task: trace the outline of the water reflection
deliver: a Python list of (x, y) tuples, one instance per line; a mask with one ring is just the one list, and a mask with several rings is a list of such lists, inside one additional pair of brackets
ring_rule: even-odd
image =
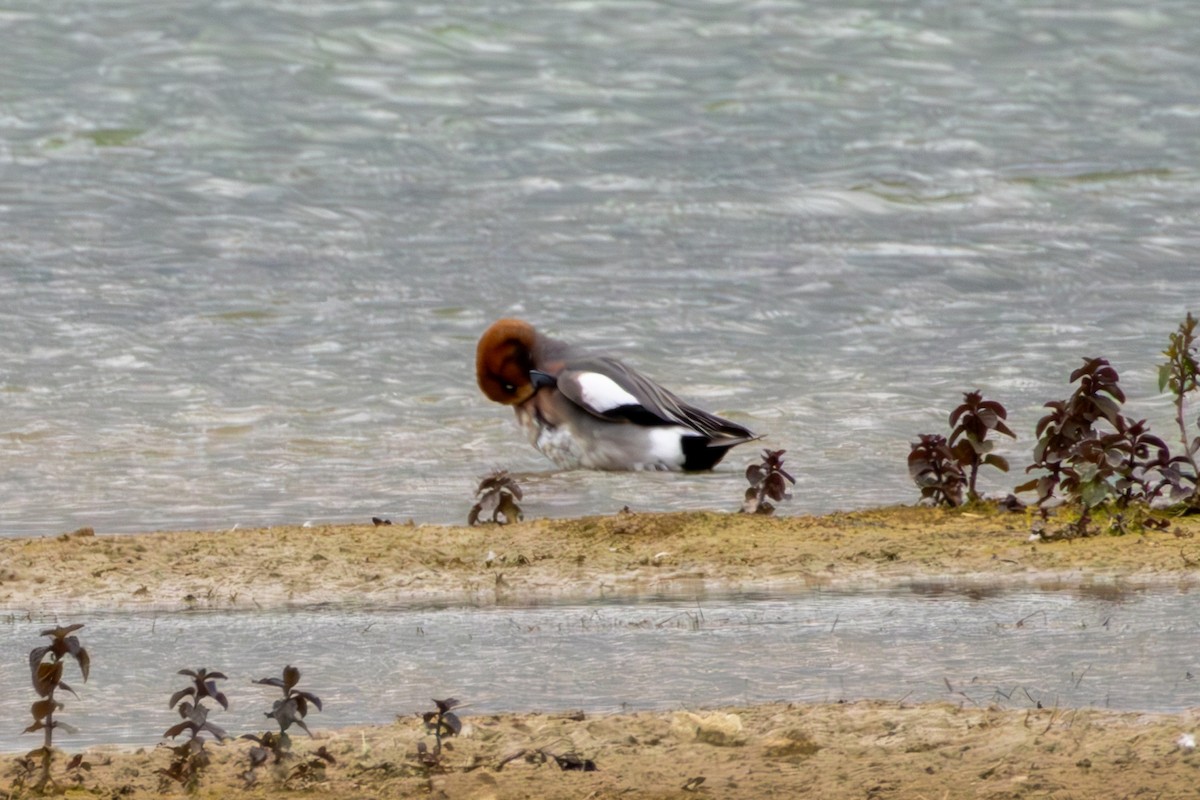
[(170, 693), (184, 684), (176, 669), (202, 666), (227, 672), (231, 708), (219, 723), (236, 733), (261, 728), (271, 692), (250, 682), (294, 663), (303, 670), (302, 686), (325, 699), (325, 711), (309, 719), (317, 727), (389, 722), (395, 715), (424, 709), (431, 698), (452, 694), (469, 702), (473, 711), (582, 709), (595, 712), (786, 701), (829, 701), (871, 698), (1027, 707), (1035, 704), (1171, 711), (1200, 704), (1194, 643), (1198, 624), (1190, 595), (1168, 591), (1011, 591), (925, 582), (890, 591), (813, 591), (792, 595), (746, 595), (630, 602), (488, 607), (312, 608), (283, 613), (209, 612), (93, 614), (82, 620), (6, 616), (0, 626), (0, 718), (11, 721), (0, 732), (0, 750), (32, 746), (30, 738), (17, 735), (32, 698), (24, 654), (37, 643), (37, 631), (56, 622), (85, 621), (82, 637), (93, 658), (91, 681), (76, 685), (81, 698), (68, 697), (64, 718), (82, 730), (71, 746), (95, 742), (152, 743), (175, 719), (165, 706)]

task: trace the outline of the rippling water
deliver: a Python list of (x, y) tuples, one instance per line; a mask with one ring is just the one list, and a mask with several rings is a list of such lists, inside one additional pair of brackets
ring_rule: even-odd
[[(166, 706), (171, 692), (186, 685), (176, 669), (205, 667), (225, 671), (231, 708), (213, 719), (234, 734), (262, 729), (262, 711), (270, 707), (274, 692), (250, 681), (279, 674), (286, 663), (302, 668), (301, 686), (323, 698), (324, 710), (307, 718), (314, 729), (391, 721), (395, 715), (427, 710), (431, 697), (455, 696), (470, 703), (470, 714), (503, 711), (585, 709), (588, 713), (787, 701), (816, 702), (880, 698), (904, 702), (942, 701), (1009, 708), (1094, 707), (1173, 712), (1200, 704), (1193, 597), (1177, 592), (996, 592), (984, 588), (926, 585), (890, 592), (822, 592), (785, 596), (665, 598), (639, 603), (474, 608), (308, 609), (282, 615), (240, 612), (92, 615), (79, 635), (93, 658), (90, 681), (80, 684), (70, 663), (66, 675), (81, 697), (68, 697), (63, 717), (81, 731), (67, 743), (73, 748), (95, 743), (149, 744), (178, 719)], [(16, 725), (28, 712), (28, 664), (23, 655), (38, 644), (37, 632), (54, 620), (5, 617), (0, 624), (0, 717), (15, 724), (0, 726), (0, 752), (32, 747)]]
[[(1006, 448), (1018, 468), (1026, 463), (1040, 403), (1066, 394), (1066, 376), (1082, 356), (1105, 355), (1121, 370), (1134, 414), (1169, 435), (1170, 405), (1156, 394), (1155, 363), (1169, 333), (1198, 298), (1200, 6), (1191, 0), (1097, 1), (1084, 7), (1012, 0), (963, 7), (939, 2), (605, 2), (461, 4), (367, 2), (52, 3), (0, 11), (0, 415), (0, 535), (51, 533), (86, 524), (105, 532), (392, 517), (461, 522), (478, 476), (497, 466), (523, 473), (530, 516), (737, 505), (749, 447), (714, 476), (558, 474), (517, 434), (508, 411), (484, 401), (472, 381), (473, 342), (492, 318), (517, 314), (566, 339), (611, 350), (689, 398), (770, 435), (800, 480), (792, 513), (915, 500), (903, 461), (915, 433), (938, 430), (962, 391), (977, 388), (1007, 405), (1022, 440)], [(1016, 480), (993, 478), (985, 488), (1005, 490)]]

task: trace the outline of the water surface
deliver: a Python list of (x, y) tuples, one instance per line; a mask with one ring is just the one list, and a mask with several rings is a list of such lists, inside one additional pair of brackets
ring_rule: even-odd
[[(559, 474), (517, 434), (508, 411), (485, 401), (473, 385), (473, 342), (493, 318), (520, 314), (558, 336), (614, 352), (688, 398), (769, 435), (800, 481), (791, 514), (915, 500), (903, 460), (916, 433), (940, 430), (961, 392), (977, 388), (1008, 406), (1021, 441), (1003, 446), (1018, 470), (1026, 463), (1041, 403), (1067, 394), (1066, 377), (1083, 356), (1106, 355), (1121, 371), (1133, 415), (1171, 438), (1169, 402), (1156, 394), (1156, 361), (1169, 333), (1198, 298), (1200, 6), (1191, 0), (1097, 1), (1084, 8), (1014, 0), (964, 6), (928, 0), (667, 3), (648, 0), (459, 4), (381, 0), (178, 3), (117, 0), (96, 4), (51, 3), (0, 11), (0, 223), (0, 535), (55, 533), (88, 524), (103, 532), (391, 518), (462, 522), (478, 477), (497, 466), (522, 474), (530, 516), (737, 506), (749, 447), (713, 476)], [(983, 488), (1005, 492), (1018, 479), (990, 475)]]
[[(1007, 591), (985, 587), (925, 583), (889, 591), (824, 591), (795, 594), (648, 599), (639, 603), (572, 603), (503, 607), (308, 608), (290, 613), (216, 612), (91, 614), (79, 635), (93, 658), (90, 681), (80, 684), (70, 664), (66, 675), (81, 697), (66, 696), (63, 718), (80, 729), (70, 747), (96, 743), (149, 744), (178, 718), (165, 707), (171, 692), (186, 685), (176, 669), (204, 667), (224, 671), (231, 708), (213, 719), (234, 734), (258, 730), (277, 690), (250, 684), (253, 679), (279, 675), (286, 663), (302, 668), (301, 686), (323, 698), (324, 710), (307, 718), (313, 729), (390, 721), (398, 714), (413, 714), (430, 708), (430, 698), (455, 696), (470, 704), (467, 712), (584, 710), (589, 713), (734, 705), (773, 701), (824, 702), (869, 698), (911, 703), (942, 700), (965, 705), (1093, 707), (1170, 712), (1200, 705), (1200, 666), (1193, 646), (1198, 630), (1192, 595), (1167, 591), (1137, 592), (1110, 587), (1075, 592)], [(15, 615), (0, 619), (0, 720), (0, 751), (29, 747), (33, 737), (17, 735), (31, 699), (25, 653), (39, 642), (36, 633), (56, 620)]]

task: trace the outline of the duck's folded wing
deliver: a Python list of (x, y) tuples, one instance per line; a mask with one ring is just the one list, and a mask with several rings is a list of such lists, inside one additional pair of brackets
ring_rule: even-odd
[(605, 358), (594, 358), (583, 364), (575, 365), (557, 374), (557, 388), (562, 394), (591, 414), (612, 421), (622, 420), (643, 425), (682, 425), (725, 446), (758, 438), (747, 428), (685, 403), (666, 389), (618, 361)]

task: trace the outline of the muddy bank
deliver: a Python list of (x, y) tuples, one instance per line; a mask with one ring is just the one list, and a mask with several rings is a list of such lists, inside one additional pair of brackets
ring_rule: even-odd
[[(965, 708), (949, 703), (907, 706), (893, 702), (862, 702), (836, 705), (782, 705), (588, 717), (581, 714), (466, 716), (466, 728), (444, 753), (441, 767), (427, 770), (415, 760), (418, 742), (434, 745), (417, 718), (399, 719), (395, 725), (317, 733), (317, 739), (297, 739), (296, 756), (278, 767), (269, 764), (247, 778), (249, 742), (238, 741), (210, 747), (214, 758), (194, 796), (204, 798), (298, 797), (315, 798), (563, 798), (792, 798), (797, 797), (854, 798), (1194, 797), (1200, 757), (1178, 743), (1181, 735), (1197, 728), (1196, 714), (1146, 715), (1089, 710)], [(166, 748), (128, 752), (93, 750), (85, 755), (91, 769), (80, 771), (79, 796), (142, 798), (188, 795), (158, 775), (171, 761)], [(595, 765), (595, 771), (561, 770), (553, 756), (572, 756)], [(337, 761), (316, 771), (304, 768), (322, 745)], [(21, 796), (12, 767), (8, 771), (10, 796)]]
[(454, 527), (395, 525), (288, 526), (215, 532), (177, 532), (111, 536), (85, 532), (33, 539), (0, 539), (0, 609), (12, 611), (160, 608), (263, 608), (321, 603), (501, 602), (553, 597), (589, 597), (844, 585), (942, 579), (1071, 587), (1118, 582), (1190, 587), (1200, 576), (1200, 519), (1177, 520), (1167, 531), (1121, 536), (1099, 536), (1080, 541), (1031, 542), (1027, 516), (991, 510), (969, 513), (917, 508), (892, 508), (815, 517), (770, 517), (709, 513), (633, 514), (562, 520), (537, 520), (509, 526)]

